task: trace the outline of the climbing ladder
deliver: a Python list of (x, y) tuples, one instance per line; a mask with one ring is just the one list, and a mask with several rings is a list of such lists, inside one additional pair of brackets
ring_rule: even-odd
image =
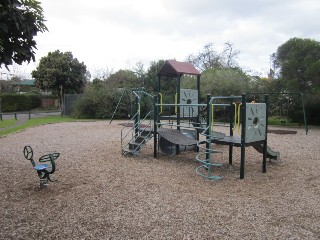
[[(221, 167), (224, 165), (223, 164), (216, 162), (215, 159), (212, 154), (216, 154), (220, 153), (223, 154), (223, 152), (218, 150), (215, 150), (211, 148), (211, 141), (215, 136), (211, 135), (213, 134), (208, 134), (209, 130), (211, 131), (211, 127), (210, 125), (201, 133), (200, 134), (206, 137), (206, 140), (200, 141), (199, 141), (197, 145), (199, 148), (199, 152), (196, 156), (196, 160), (202, 164), (196, 168), (196, 173), (201, 176), (208, 179), (213, 180), (219, 180), (224, 178), (222, 176), (214, 175), (213, 173), (213, 169), (216, 168)], [(205, 147), (202, 146), (205, 144)]]

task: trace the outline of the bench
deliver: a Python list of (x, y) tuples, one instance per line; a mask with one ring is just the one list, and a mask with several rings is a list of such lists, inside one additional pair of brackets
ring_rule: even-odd
[[(50, 175), (54, 173), (56, 169), (56, 165), (55, 161), (60, 155), (60, 153), (55, 152), (44, 155), (39, 158), (39, 164), (36, 164), (33, 158), (33, 149), (29, 146), (25, 146), (23, 150), (24, 157), (31, 162), (32, 165), (34, 170), (36, 170), (39, 177), (40, 182), (40, 186), (38, 186), (42, 189), (46, 187), (49, 181), (53, 182), (58, 180), (51, 180)], [(50, 164), (44, 163), (45, 162), (50, 162)]]

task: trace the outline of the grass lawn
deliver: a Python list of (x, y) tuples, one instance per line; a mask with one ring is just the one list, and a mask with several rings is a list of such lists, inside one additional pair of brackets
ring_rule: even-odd
[(14, 126), (16, 124), (17, 120), (11, 119), (10, 120), (6, 120), (0, 121), (0, 129), (3, 128), (11, 126)]
[(22, 124), (15, 127), (11, 127), (9, 126), (13, 126), (15, 125), (17, 121), (15, 120), (5, 120), (1, 122), (0, 123), (0, 128), (9, 127), (10, 127), (2, 130), (0, 130), (0, 137), (16, 132), (20, 131), (27, 128), (39, 125), (56, 123), (63, 122), (80, 121), (74, 118), (58, 116), (47, 116), (49, 117), (36, 118), (28, 120)]

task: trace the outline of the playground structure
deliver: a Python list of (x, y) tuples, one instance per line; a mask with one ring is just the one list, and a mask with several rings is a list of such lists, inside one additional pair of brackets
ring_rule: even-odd
[[(39, 178), (39, 185), (40, 189), (42, 189), (46, 187), (49, 181), (53, 182), (58, 180), (51, 180), (50, 175), (54, 173), (56, 169), (56, 166), (55, 161), (60, 155), (61, 154), (56, 152), (44, 155), (39, 158), (39, 162), (42, 164), (36, 164), (33, 158), (33, 149), (29, 146), (25, 146), (23, 150), (24, 157), (31, 162), (32, 165), (34, 170), (36, 170)], [(45, 164), (41, 162), (49, 162), (52, 164)]]
[[(262, 154), (262, 172), (266, 172), (266, 158), (279, 160), (280, 156), (279, 152), (272, 151), (267, 145), (268, 101), (268, 95), (266, 95), (263, 103), (247, 103), (247, 95), (237, 96), (207, 96), (206, 104), (200, 103), (200, 74), (191, 64), (172, 60), (167, 60), (158, 73), (157, 95), (152, 96), (142, 90), (134, 91), (135, 97), (135, 113), (131, 120), (125, 125), (121, 132), (121, 149), (123, 155), (128, 154), (137, 155), (143, 146), (153, 137), (153, 141), (154, 158), (158, 157), (158, 148), (163, 153), (169, 155), (174, 155), (186, 150), (195, 150), (197, 153), (195, 158), (201, 164), (196, 169), (197, 174), (208, 179), (217, 180), (223, 177), (212, 174), (214, 169), (223, 165), (215, 159), (214, 155), (221, 152), (214, 149), (213, 144), (229, 145), (229, 164), (232, 164), (233, 152), (233, 147), (241, 147), (240, 174), (240, 179), (244, 179), (245, 159), (245, 151), (246, 147), (252, 146)], [(221, 108), (230, 108), (230, 113), (229, 136), (213, 131), (214, 123), (214, 109)], [(163, 97), (161, 93), (161, 77), (170, 78), (175, 78), (176, 93), (175, 96), (175, 103), (163, 103)], [(183, 75), (190, 75), (196, 77), (197, 85), (197, 89), (180, 89), (180, 82)], [(145, 97), (152, 100), (153, 104), (144, 117), (141, 117), (140, 106), (141, 100)], [(206, 121), (203, 121), (200, 115), (200, 108), (206, 108)], [(240, 132), (239, 136), (234, 133), (237, 127)], [(128, 130), (128, 126), (132, 127)]]

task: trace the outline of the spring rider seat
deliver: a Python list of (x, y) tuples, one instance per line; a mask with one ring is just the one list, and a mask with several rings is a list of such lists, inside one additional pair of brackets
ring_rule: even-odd
[[(25, 146), (23, 150), (24, 157), (28, 160), (30, 160), (34, 170), (36, 170), (39, 177), (40, 185), (39, 184), (40, 189), (42, 189), (46, 187), (49, 181), (53, 182), (58, 180), (51, 180), (50, 175), (54, 173), (56, 168), (55, 160), (60, 156), (60, 153), (55, 152), (41, 156), (39, 159), (40, 164), (36, 164), (33, 158), (33, 151), (31, 147), (32, 146)], [(43, 162), (49, 162), (52, 164), (41, 163)]]

